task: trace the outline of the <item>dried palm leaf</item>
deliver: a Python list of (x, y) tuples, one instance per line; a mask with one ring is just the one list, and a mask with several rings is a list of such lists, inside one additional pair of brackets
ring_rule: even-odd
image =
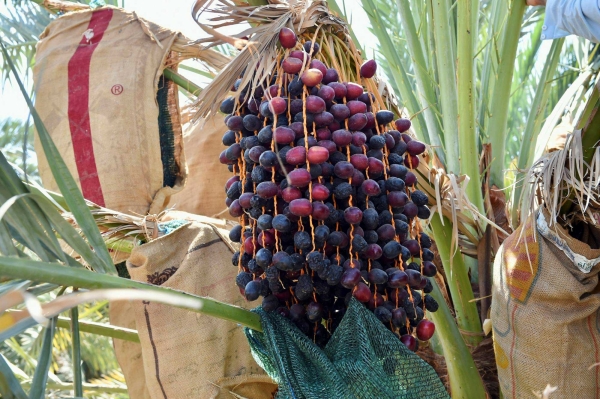
[[(193, 15), (200, 27), (211, 36), (194, 43), (208, 43), (208, 48), (226, 43), (242, 50), (207, 87), (199, 96), (196, 103), (197, 111), (195, 119), (204, 118), (215, 112), (219, 105), (240, 75), (244, 74), (240, 87), (250, 87), (249, 98), (257, 87), (267, 88), (273, 71), (278, 69), (278, 63), (285, 51), (277, 46), (279, 30), (284, 27), (292, 28), (307, 40), (311, 40), (319, 44), (321, 48), (318, 58), (337, 69), (345, 80), (360, 82), (359, 69), (363, 59), (351, 39), (344, 21), (331, 13), (324, 0), (293, 0), (255, 7), (237, 5), (226, 1), (210, 2), (206, 0), (198, 0), (193, 9)], [(376, 93), (381, 107), (385, 104), (391, 109), (391, 104), (383, 99), (382, 94), (390, 95), (384, 82), (366, 79), (362, 81), (372, 93)], [(251, 27), (231, 37), (219, 33), (217, 29), (227, 26), (234, 26), (249, 22)], [(209, 23), (200, 23), (200, 17), (205, 13), (210, 13)], [(247, 69), (253, 67), (252, 73), (244, 73)]]
[(88, 5), (70, 1), (58, 0), (34, 0), (34, 2), (52, 12), (59, 12), (61, 13), (73, 11), (79, 11), (88, 9), (91, 7)]
[(168, 62), (177, 63), (189, 59), (195, 59), (218, 72), (226, 66), (231, 60), (231, 58), (217, 51), (195, 43), (190, 39), (179, 33), (171, 48), (175, 55)]
[(600, 183), (600, 148), (595, 148), (591, 162), (586, 162), (584, 158), (584, 150), (582, 142), (582, 130), (577, 130), (567, 136), (564, 149), (546, 154), (533, 164), (526, 177), (526, 181), (530, 185), (530, 189), (525, 191), (523, 200), (525, 205), (521, 211), (521, 220), (525, 220), (541, 207), (550, 215), (549, 226), (568, 219), (569, 215), (562, 214), (561, 209), (567, 203), (573, 201), (576, 205), (582, 219), (595, 225), (597, 221), (592, 215), (591, 206), (596, 207), (600, 205), (600, 194), (598, 190)]
[[(600, 83), (598, 71), (600, 63), (597, 61), (583, 72), (563, 96), (543, 126), (536, 148), (536, 155), (546, 151), (552, 151), (541, 156), (532, 166), (525, 177), (526, 188), (521, 199), (521, 220), (531, 215), (541, 206), (550, 216), (549, 227), (560, 221), (567, 224), (569, 219), (574, 213), (567, 215), (572, 207), (569, 205), (576, 204), (576, 212), (583, 221), (589, 221), (593, 224), (597, 223), (590, 210), (590, 204), (597, 206), (600, 168), (597, 144), (598, 138), (596, 116), (600, 98)], [(558, 120), (562, 118), (562, 123), (557, 126)], [(552, 143), (552, 138), (558, 145)]]
[[(101, 234), (108, 247), (114, 251), (130, 252), (133, 247), (147, 242), (166, 234), (168, 230), (178, 225), (173, 220), (187, 220), (189, 215), (181, 212), (172, 212), (170, 208), (156, 215), (131, 215), (105, 208), (86, 200), (86, 204), (90, 210)], [(69, 222), (80, 232), (79, 226), (73, 214), (67, 209), (62, 195), (45, 189), (36, 183), (27, 184), (32, 191), (42, 195), (50, 200), (61, 213), (64, 219)]]
[(568, 88), (554, 108), (552, 112), (548, 117), (543, 125), (535, 147), (534, 159), (540, 159), (544, 153), (548, 150), (548, 144), (555, 128), (560, 122), (574, 124), (574, 122), (579, 120), (584, 109), (582, 105), (590, 96), (590, 88), (593, 88), (597, 82), (598, 77), (597, 72), (600, 65), (600, 61), (597, 61), (587, 69), (581, 72), (579, 76)]

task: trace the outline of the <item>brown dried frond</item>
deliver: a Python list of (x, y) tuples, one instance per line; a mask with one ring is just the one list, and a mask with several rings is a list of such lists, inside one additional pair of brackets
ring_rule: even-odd
[(561, 216), (561, 208), (569, 202), (573, 202), (579, 209), (583, 220), (595, 225), (596, 221), (590, 212), (590, 205), (600, 202), (600, 197), (598, 189), (600, 185), (600, 148), (596, 148), (592, 159), (589, 165), (584, 159), (584, 151), (582, 147), (582, 130), (577, 130), (567, 136), (564, 149), (548, 153), (535, 162), (528, 172), (525, 180), (528, 184), (523, 193), (523, 204), (525, 204), (521, 210), (521, 220), (525, 220), (541, 206), (546, 210), (550, 218), (548, 222), (549, 226), (555, 224)]
[[(344, 22), (329, 12), (327, 4), (324, 0), (306, 1), (291, 0), (287, 3), (281, 3), (255, 7), (238, 5), (224, 0), (214, 2), (206, 0), (197, 0), (193, 8), (192, 15), (202, 29), (211, 36), (195, 43), (208, 43), (208, 47), (224, 44), (230, 44), (237, 48), (240, 52), (207, 87), (199, 96), (196, 105), (198, 110), (195, 118), (205, 118), (215, 111), (234, 83), (248, 67), (255, 66), (257, 67), (245, 74), (239, 87), (250, 87), (249, 97), (251, 97), (256, 87), (266, 86), (272, 73), (276, 68), (279, 51), (277, 44), (279, 31), (284, 27), (289, 27), (301, 34), (310, 28), (317, 26), (333, 26), (347, 36)], [(247, 23), (252, 26), (232, 37), (219, 33), (217, 29), (227, 26), (241, 25)], [(200, 16), (209, 12), (209, 23), (199, 23)]]

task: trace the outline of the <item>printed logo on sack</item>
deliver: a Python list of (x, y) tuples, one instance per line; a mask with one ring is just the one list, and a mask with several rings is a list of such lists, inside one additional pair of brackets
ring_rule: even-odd
[(94, 30), (92, 29), (87, 29), (83, 34), (88, 44), (89, 44), (94, 36)]
[(120, 95), (123, 91), (124, 89), (122, 85), (120, 84), (114, 84), (111, 89), (111, 93), (114, 95)]

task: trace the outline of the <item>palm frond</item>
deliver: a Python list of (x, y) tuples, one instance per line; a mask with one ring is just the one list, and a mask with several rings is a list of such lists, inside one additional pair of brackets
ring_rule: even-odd
[(39, 172), (37, 168), (37, 159), (33, 143), (33, 130), (31, 125), (28, 120), (24, 121), (10, 118), (0, 121), (0, 145), (9, 163), (19, 168), (23, 173), (25, 179), (34, 179), (34, 181), (39, 182)]
[[(29, 79), (34, 58), (36, 45), (40, 35), (53, 18), (51, 14), (31, 1), (21, 1), (6, 5), (6, 13), (0, 13), (0, 39), (5, 45), (8, 55), (13, 61), (20, 75), (27, 80)], [(8, 80), (10, 73), (10, 69), (8, 64), (6, 58), (2, 57), (3, 61), (0, 67), (2, 71), (2, 79), (4, 83)]]

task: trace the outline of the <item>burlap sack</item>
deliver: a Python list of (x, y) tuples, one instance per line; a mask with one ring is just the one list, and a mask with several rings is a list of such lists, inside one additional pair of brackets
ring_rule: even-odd
[[(113, 339), (113, 344), (118, 361), (126, 380), (127, 388), (130, 399), (152, 399), (147, 388), (145, 373), (142, 356), (142, 347), (139, 343), (117, 339)], [(109, 309), (110, 324), (136, 330), (137, 328), (135, 320), (133, 316), (134, 308), (132, 303), (128, 301), (111, 302)]]
[[(237, 397), (256, 399), (270, 399), (276, 386), (253, 360), (241, 326), (231, 322), (160, 304), (158, 303), (134, 303), (137, 328), (142, 346), (147, 387), (152, 399), (228, 398)], [(183, 226), (171, 233), (134, 249), (127, 263), (127, 267), (132, 279), (160, 285), (215, 299), (243, 307), (247, 306), (235, 284), (236, 268), (231, 265), (232, 245), (227, 238), (227, 232), (208, 224), (194, 222)]]
[[(181, 188), (185, 177), (181, 127), (176, 85), (161, 78), (163, 68), (170, 56), (171, 47), (179, 35), (137, 17), (134, 13), (111, 7), (104, 7), (93, 11), (85, 11), (66, 14), (52, 22), (43, 33), (38, 44), (34, 72), (34, 85), (36, 92), (36, 108), (67, 166), (79, 184), (84, 196), (95, 203), (121, 212), (143, 214), (160, 212), (165, 206), (169, 195)], [(142, 353), (140, 344), (114, 340), (115, 351), (125, 376), (131, 399), (148, 399), (141, 357)], [(110, 310), (111, 324), (136, 329), (135, 323), (127, 304), (112, 304)], [(40, 144), (36, 141), (40, 175), (45, 187), (51, 190), (58, 190)]]
[(504, 398), (535, 398), (534, 392), (541, 392), (548, 384), (559, 388), (551, 397), (562, 398), (600, 398), (600, 367), (594, 365), (600, 363), (600, 321), (599, 317), (600, 293), (598, 289), (600, 252), (569, 236), (565, 230), (555, 225), (548, 229), (545, 219), (532, 216), (505, 240), (495, 261), (493, 286), (492, 319), (495, 351), (500, 385)]
[[(162, 78), (162, 71), (172, 55), (171, 48), (179, 34), (137, 17), (135, 13), (112, 7), (104, 7), (93, 10), (69, 13), (56, 19), (44, 31), (38, 43), (34, 71), (34, 85), (36, 92), (36, 108), (69, 169), (78, 182), (85, 198), (98, 204), (121, 212), (142, 214), (158, 213), (165, 207), (169, 196), (180, 189), (185, 179), (181, 125), (179, 113), (177, 87), (171, 82)], [(40, 175), (45, 187), (51, 190), (58, 190), (40, 144), (36, 141)]]
[(227, 129), (223, 122), (223, 115), (217, 114), (206, 121), (200, 121), (195, 124), (191, 123), (184, 125), (183, 139), (186, 150), (186, 160), (188, 171), (188, 184), (179, 192), (171, 197), (169, 205), (175, 209), (196, 214), (233, 220), (228, 211), (226, 204), (225, 182), (232, 176), (227, 167), (219, 162), (219, 154), (226, 148), (222, 143), (222, 137)]

